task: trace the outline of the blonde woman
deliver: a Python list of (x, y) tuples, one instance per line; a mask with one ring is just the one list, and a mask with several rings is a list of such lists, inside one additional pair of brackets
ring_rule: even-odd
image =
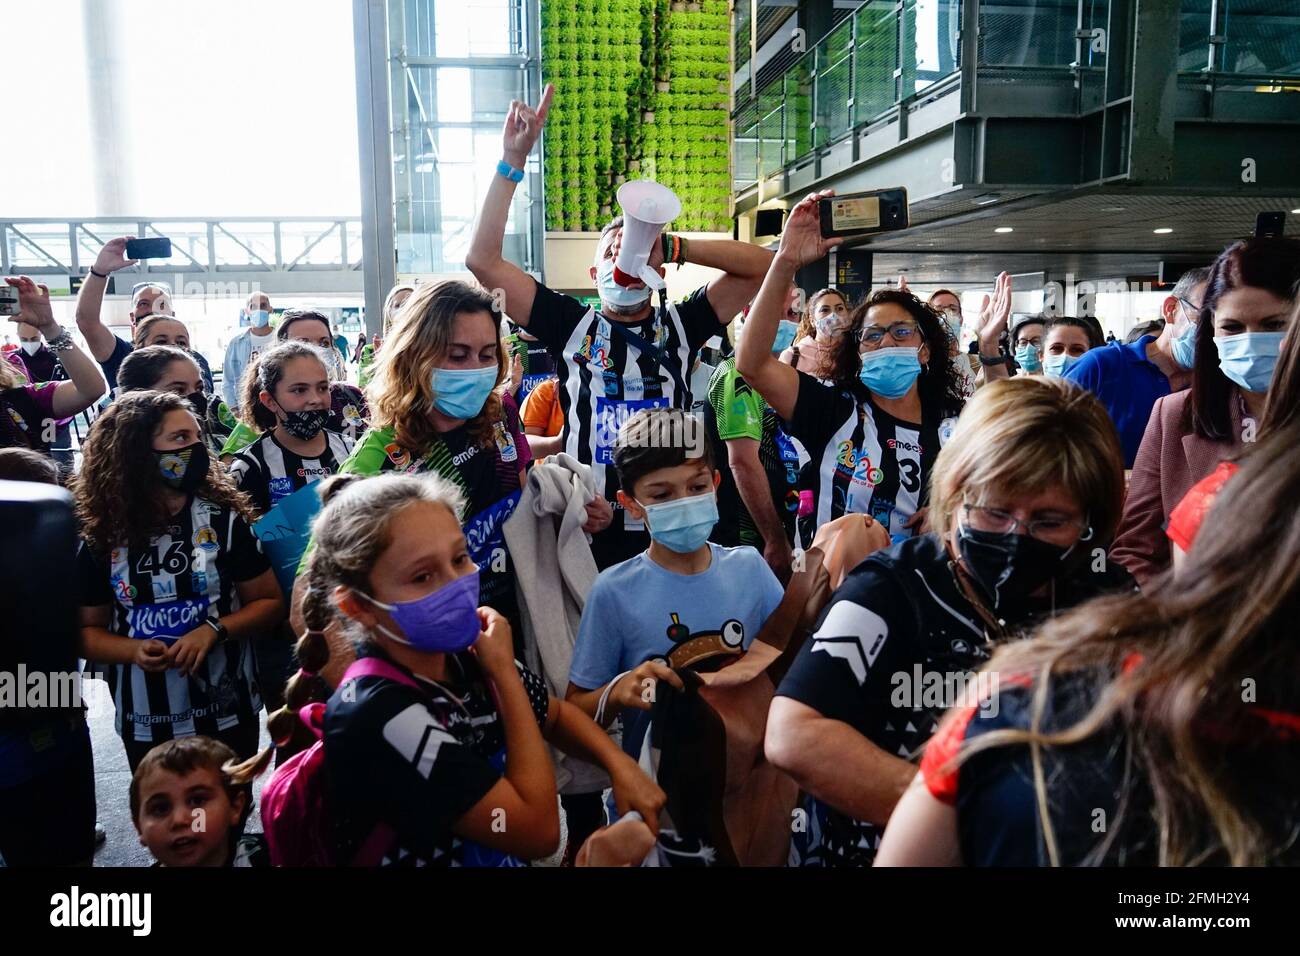
[(804, 848), (804, 863), (869, 865), (885, 823), (916, 771), (914, 762), (942, 716), (997, 643), (1022, 635), (1042, 619), (1106, 591), (1132, 589), (1131, 578), (1105, 554), (1122, 510), (1123, 470), (1118, 436), (1103, 406), (1087, 391), (1042, 376), (991, 382), (969, 403), (934, 465), (930, 518), (934, 531), (872, 555), (846, 578), (776, 693), (767, 724), (766, 754), (816, 799), (810, 809), (821, 841)]
[(926, 750), (920, 772), (891, 818), (877, 858), (882, 865), (1293, 866), (1300, 862), (1298, 786), (1300, 782), (1300, 696), (1293, 676), (1298, 668), (1295, 620), (1300, 594), (1300, 520), (1294, 504), (1300, 492), (1300, 468), (1295, 453), (1300, 427), (1294, 422), (1261, 440), (1217, 500), (1178, 577), (1167, 576), (1141, 594), (1099, 599), (1049, 624), (1033, 640), (1003, 647), (988, 665), (987, 695), (955, 708)]

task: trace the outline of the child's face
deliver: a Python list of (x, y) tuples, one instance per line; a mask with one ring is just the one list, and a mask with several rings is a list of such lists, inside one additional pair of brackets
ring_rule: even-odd
[(207, 768), (197, 768), (182, 776), (156, 767), (141, 782), (139, 815), (135, 822), (141, 842), (164, 867), (217, 867), (225, 865), (229, 850), (229, 830), (239, 823), (245, 799), (241, 792), (231, 801), (218, 771)]
[(689, 497), (696, 497), (714, 492), (720, 480), (720, 474), (700, 460), (688, 461), (681, 465), (653, 470), (637, 481), (633, 488), (633, 497), (622, 491), (618, 492), (619, 501), (636, 519), (644, 519), (644, 507)]
[(454, 515), (444, 506), (420, 501), (406, 506), (391, 522), (391, 544), (375, 561), (370, 578), (373, 596), (386, 604), (417, 600), (465, 575), (471, 574), (477, 567), (468, 552), (463, 532)]

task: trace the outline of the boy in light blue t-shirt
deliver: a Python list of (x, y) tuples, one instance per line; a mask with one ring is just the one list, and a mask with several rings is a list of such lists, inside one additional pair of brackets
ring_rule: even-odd
[(622, 426), (613, 455), (621, 486), (617, 501), (632, 517), (645, 522), (652, 541), (646, 552), (601, 572), (588, 596), (579, 627), (566, 697), (594, 717), (607, 685), (614, 681), (601, 720), (606, 726), (626, 708), (650, 710), (654, 681), (664, 680), (681, 689), (681, 679), (663, 662), (675, 647), (691, 640), (728, 648), (747, 648), (783, 597), (783, 588), (758, 551), (751, 547), (724, 548), (707, 540), (718, 519), (715, 491), (719, 481), (700, 420), (678, 409), (660, 408), (638, 411)]

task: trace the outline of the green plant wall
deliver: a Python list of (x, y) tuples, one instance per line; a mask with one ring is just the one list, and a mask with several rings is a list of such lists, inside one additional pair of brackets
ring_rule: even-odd
[(727, 0), (705, 0), (687, 3), (671, 0), (543, 0), (541, 5), (543, 77), (557, 87), (544, 138), (547, 230), (563, 231), (597, 230), (618, 210), (614, 194), (624, 179), (653, 178), (674, 190), (683, 202), (683, 211), (672, 227), (680, 231), (727, 231), (731, 230), (728, 81), (731, 34)]

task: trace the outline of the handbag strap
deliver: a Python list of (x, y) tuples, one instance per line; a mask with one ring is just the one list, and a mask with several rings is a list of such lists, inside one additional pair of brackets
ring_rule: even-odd
[[(679, 369), (667, 362), (666, 357), (660, 348), (620, 322), (610, 320), (609, 324), (626, 344), (649, 356), (661, 368), (669, 372), (673, 380), (678, 393), (682, 396), (682, 407), (686, 407), (691, 396)], [(664, 310), (661, 303), (660, 312), (660, 321)]]

